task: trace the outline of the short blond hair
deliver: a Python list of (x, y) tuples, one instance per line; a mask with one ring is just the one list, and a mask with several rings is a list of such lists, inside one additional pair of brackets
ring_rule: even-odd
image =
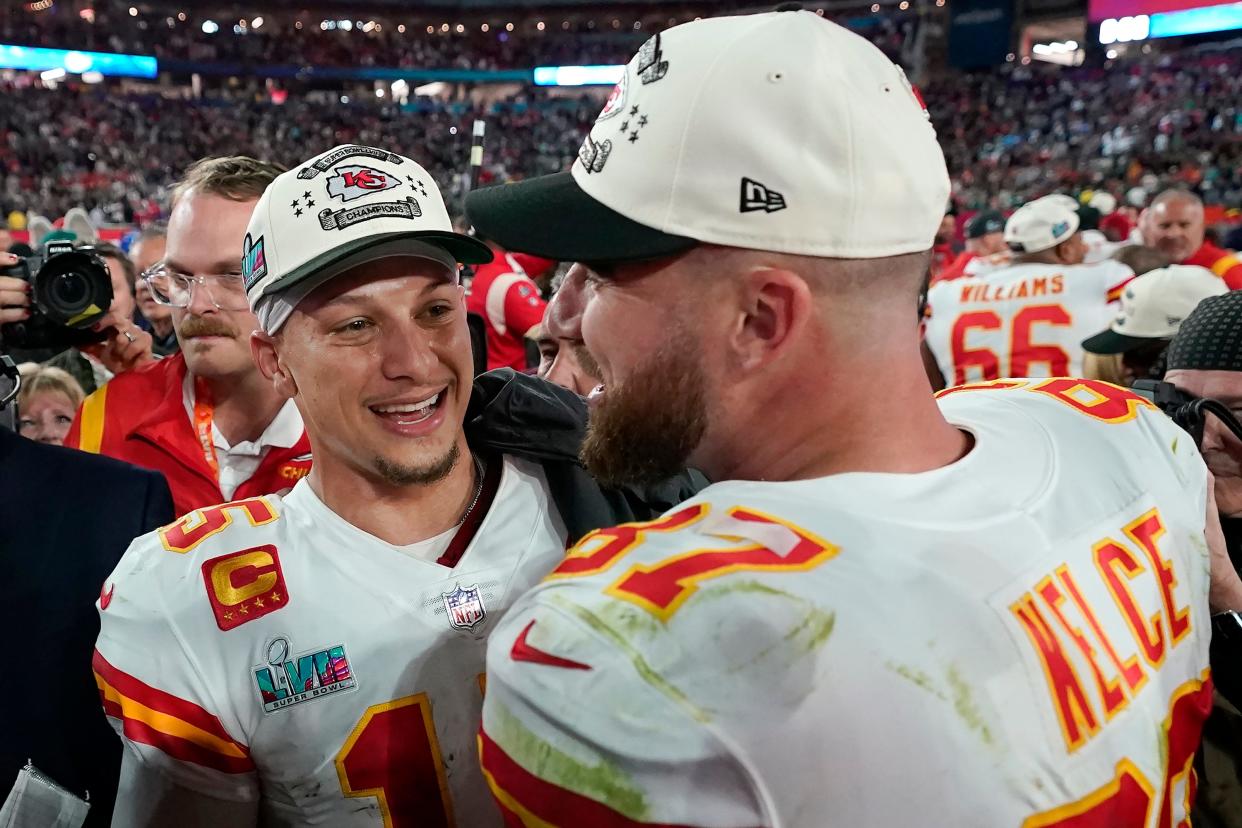
[(17, 405), (19, 409), (34, 395), (41, 392), (61, 393), (69, 399), (75, 409), (81, 405), (85, 397), (85, 392), (77, 380), (65, 370), (30, 362), (19, 366), (22, 383), (17, 399)]
[(215, 195), (234, 201), (244, 202), (258, 199), (275, 178), (287, 170), (280, 165), (246, 156), (227, 156), (201, 159), (190, 165), (173, 189), (172, 200), (174, 205), (190, 191)]

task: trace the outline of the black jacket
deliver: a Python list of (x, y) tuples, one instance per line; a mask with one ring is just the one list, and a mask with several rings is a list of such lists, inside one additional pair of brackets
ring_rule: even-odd
[(467, 439), (474, 450), (490, 450), (535, 461), (542, 464), (552, 497), (567, 528), (571, 543), (590, 531), (626, 522), (651, 520), (705, 487), (707, 481), (697, 472), (691, 471), (655, 486), (608, 488), (600, 485), (586, 472), (577, 456), (586, 431), (587, 405), (581, 397), (556, 385), (506, 368), (476, 376), (465, 424)]
[(0, 427), (0, 628), (6, 635), (7, 666), (0, 674), (0, 699), (8, 712), (0, 747), (0, 798), (4, 797), (27, 760), (78, 797), (90, 791), (92, 808), (86, 825), (109, 825), (118, 777), (122, 745), (103, 715), (90, 664), (100, 624), (94, 604), (104, 583), (133, 539), (173, 520), (172, 498), (162, 476), (106, 457), (35, 443)]

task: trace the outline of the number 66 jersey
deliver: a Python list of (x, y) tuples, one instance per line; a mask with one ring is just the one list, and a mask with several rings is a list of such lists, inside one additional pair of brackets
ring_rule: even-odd
[(960, 828), (1170, 828), (1184, 824), (1194, 793), (1193, 758), (1210, 704), (1206, 473), (1192, 440), (1149, 403), (1113, 385), (1069, 379), (1006, 381), (944, 392), (939, 402), (946, 419), (975, 437), (972, 451), (946, 467), (919, 474), (850, 473), (797, 482), (719, 482), (656, 521), (601, 530), (585, 537), (547, 579), (513, 606), (488, 642), (488, 684), (480, 741), (482, 768), (511, 826), (857, 828), (907, 826)]
[[(514, 598), (554, 567), (564, 554), (565, 532), (538, 465), (508, 457), (490, 462), (479, 505), (495, 494), (465, 551), (456, 551), (454, 531), (410, 547), (395, 547), (349, 524), (322, 503), (304, 479), (286, 497), (266, 496), (198, 511), (133, 543), (105, 587), (99, 604), (102, 629), (93, 665), (106, 714), (126, 742), (126, 765), (140, 775), (133, 800), (159, 787), (148, 780), (164, 778), (179, 791), (190, 792), (201, 824), (237, 824), (209, 803), (245, 803), (263, 825), (368, 828), (412, 826), (496, 826), (501, 822), (480, 773), (475, 746), (483, 689), (485, 637)], [(186, 810), (173, 801), (153, 811), (122, 796), (115, 824), (175, 825)]]

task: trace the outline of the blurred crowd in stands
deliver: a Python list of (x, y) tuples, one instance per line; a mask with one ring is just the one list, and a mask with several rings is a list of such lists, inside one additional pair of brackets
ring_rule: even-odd
[[(492, 104), (414, 96), (406, 103), (320, 90), (290, 94), (278, 105), (268, 89), (208, 90), (198, 99), (122, 93), (116, 88), (69, 84), (50, 91), (28, 81), (26, 86), (0, 82), (6, 104), (0, 111), (0, 209), (56, 216), (79, 204), (99, 223), (147, 223), (166, 205), (166, 183), (194, 159), (230, 152), (250, 153), (288, 164), (308, 147), (354, 142), (397, 147), (418, 154), (437, 177), (452, 210), (460, 207), (473, 119), (484, 116), (490, 124), (482, 183), (518, 179), (567, 167), (602, 103), (603, 89), (560, 95), (529, 86)], [(1154, 193), (1173, 185), (1196, 191), (1206, 203), (1237, 207), (1242, 197), (1242, 57), (1237, 50), (1117, 59), (1100, 68), (1010, 64), (994, 71), (933, 78), (923, 92), (948, 159), (959, 209), (1008, 209), (1050, 191), (1109, 189), (1121, 202), (1141, 207)], [(440, 40), (420, 35), (401, 38), (411, 48)], [(538, 56), (517, 61), (528, 65), (544, 58)]]

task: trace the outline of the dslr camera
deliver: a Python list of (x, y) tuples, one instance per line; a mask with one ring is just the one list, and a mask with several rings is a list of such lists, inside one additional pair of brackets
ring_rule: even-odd
[(32, 285), (30, 315), (26, 320), (0, 325), (0, 341), (5, 347), (26, 349), (74, 347), (105, 340), (107, 334), (91, 332), (91, 327), (107, 313), (113, 298), (111, 279), (104, 260), (89, 246), (78, 246), (69, 241), (51, 241), (37, 254), (0, 271), (0, 275), (15, 277)]

